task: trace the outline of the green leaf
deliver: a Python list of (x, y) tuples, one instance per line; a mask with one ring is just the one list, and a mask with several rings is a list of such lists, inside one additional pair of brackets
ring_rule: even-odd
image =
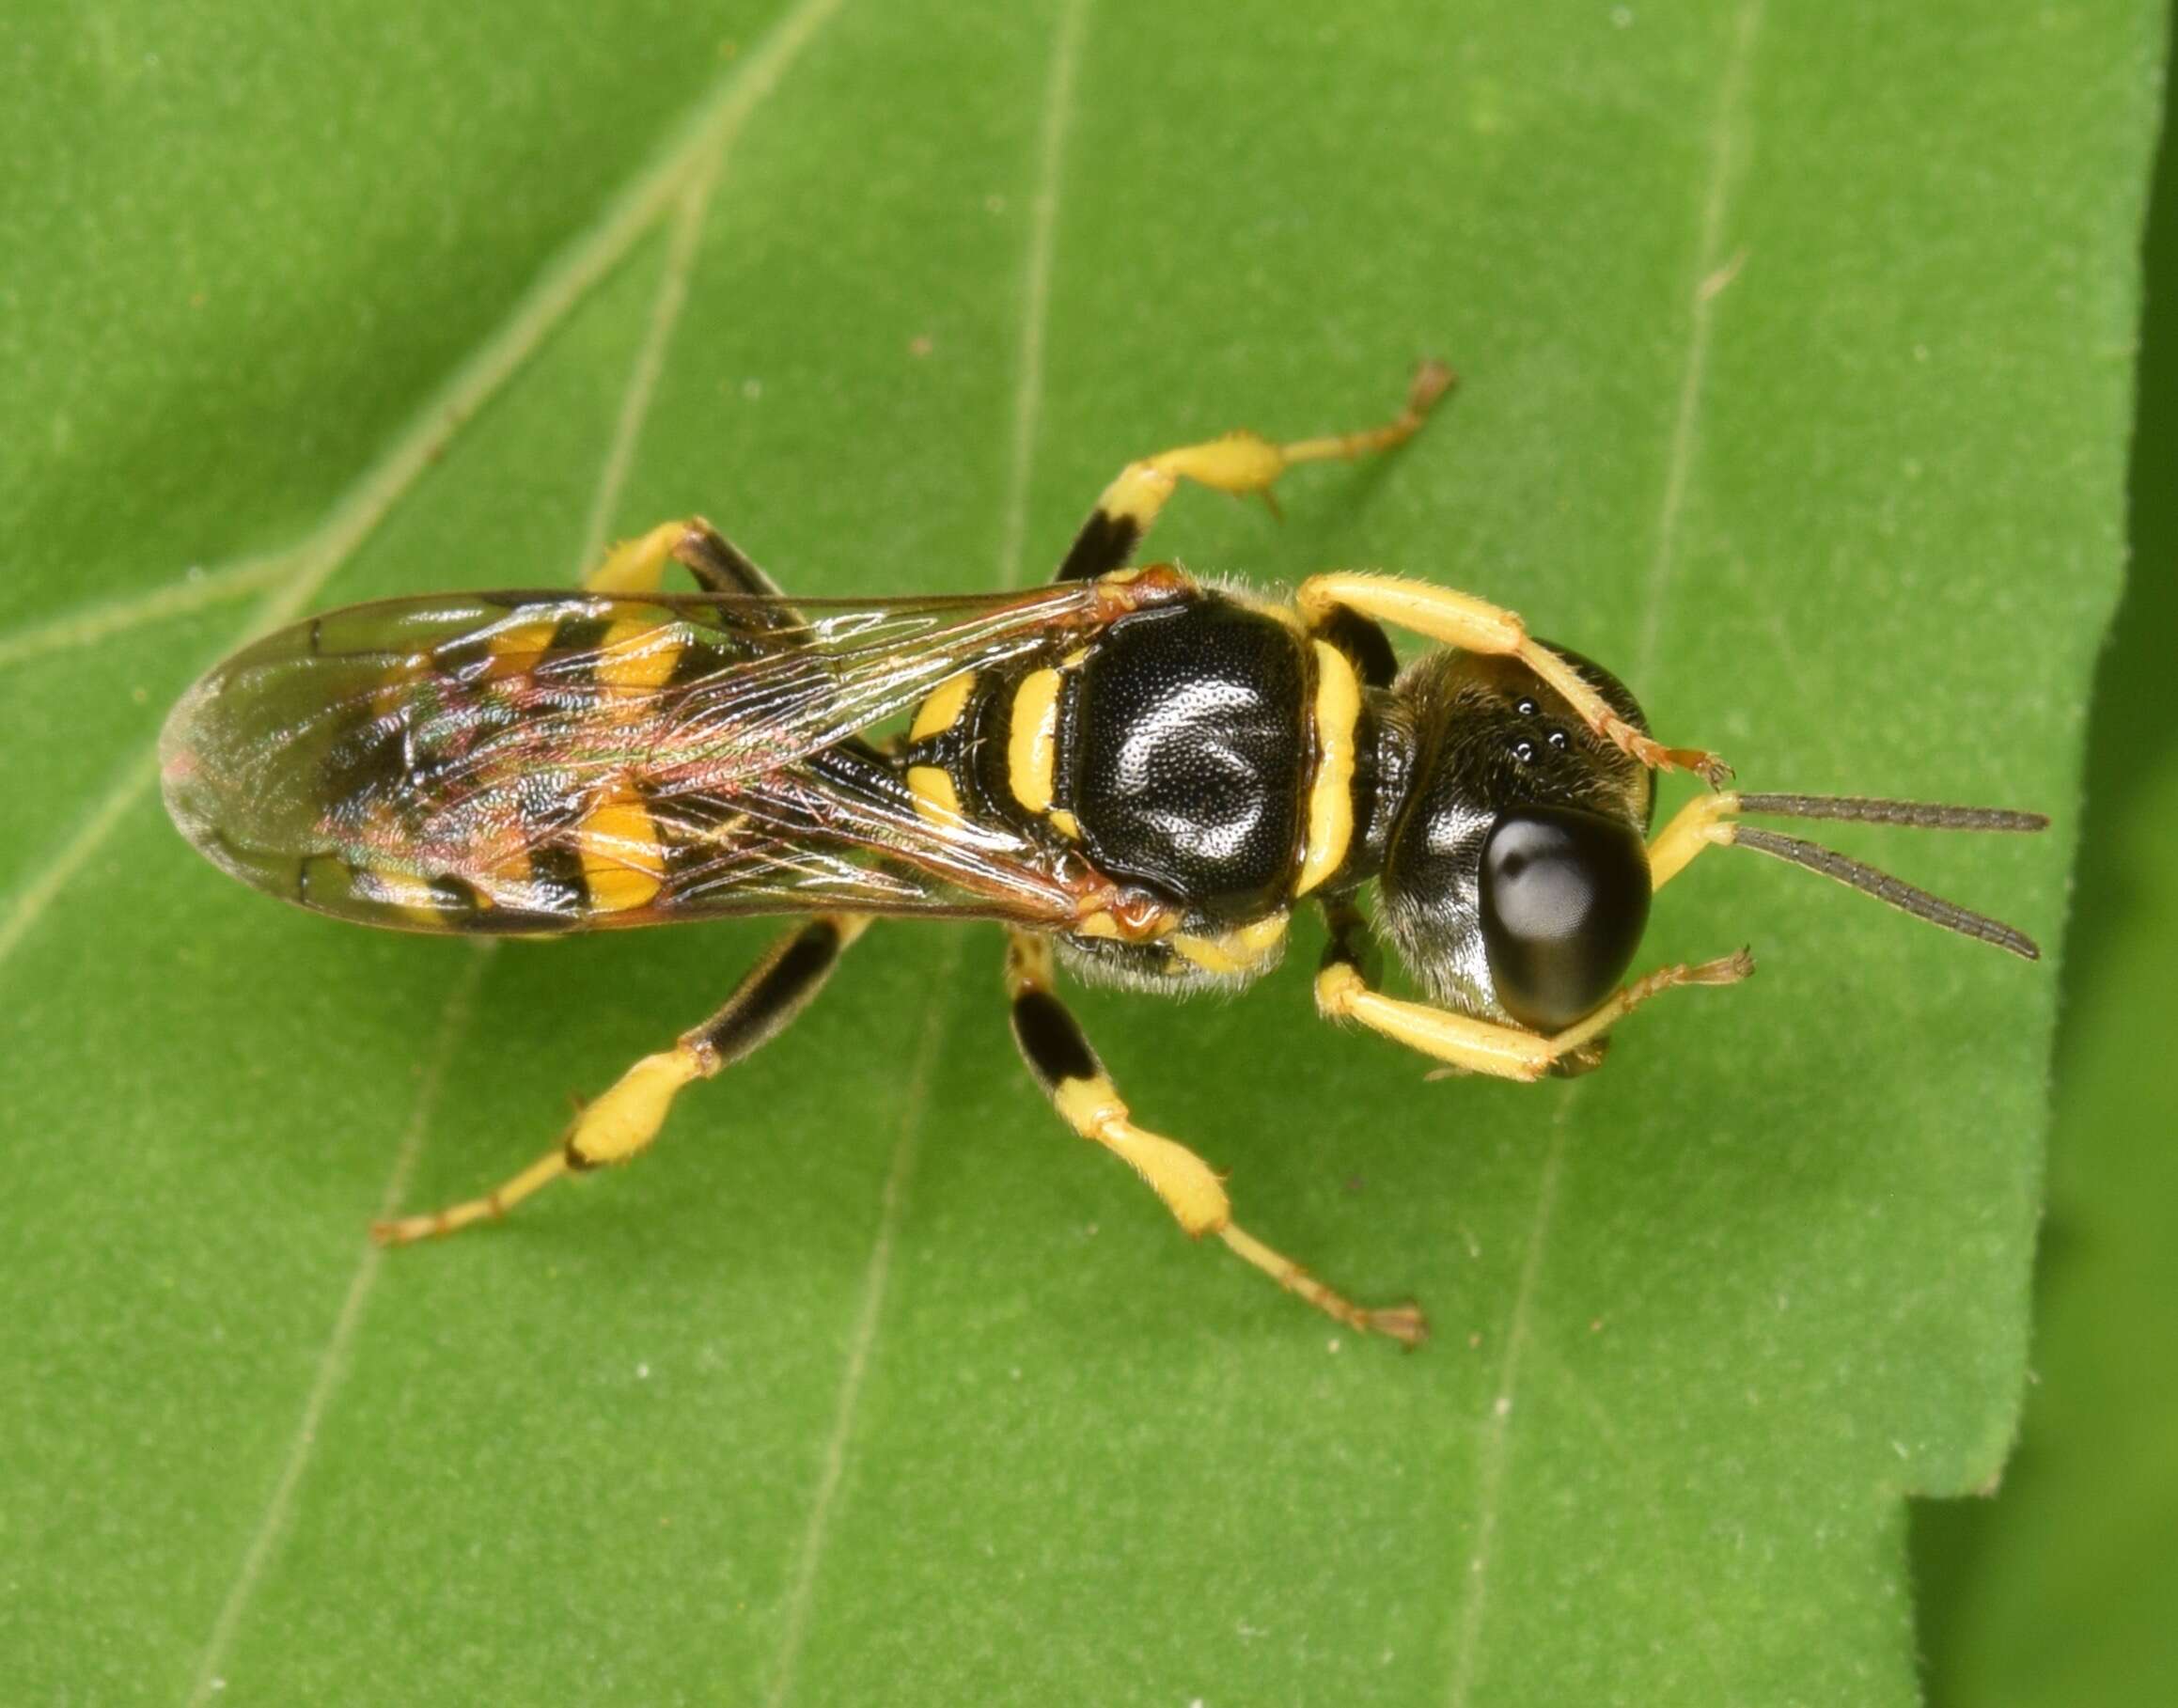
[(2160, 1702), (2178, 1675), (2178, 1381), (2163, 1350), (2178, 1339), (2178, 1087), (2166, 1059), (2175, 1021), (2171, 968), (2178, 964), (2178, 896), (2170, 853), (2178, 843), (2178, 685), (2169, 668), (2170, 636), (2178, 631), (2178, 493), (2170, 473), (2178, 463), (2178, 135), (2161, 139), (2146, 243), (2146, 290), (2129, 511), (2132, 572), (2108, 647), (2098, 663), (2076, 882), (2056, 1055), (2056, 1099), (2029, 1392), (2019, 1444), (1998, 1499), (1917, 1508), (1912, 1538), (1931, 1700), (1949, 1705)]
[(878, 930), (787, 1041), (684, 1104), (657, 1156), (447, 1246), (375, 1256), (368, 1216), (470, 1194), (535, 1155), (581, 1094), (710, 1009), (765, 939), (760, 926), (502, 948), (382, 937), (273, 907), (190, 855), (159, 813), (149, 745), (172, 697), (245, 631), (292, 611), (400, 591), (568, 580), (604, 536), (701, 509), (796, 590), (862, 594), (1032, 581), (1126, 458), (1238, 424), (1302, 433), (1381, 419), (1417, 354), (1445, 353), (1466, 376), (1458, 402), (1396, 461), (1289, 481), (1287, 521), (1190, 494), (1155, 538), (1197, 569), (1286, 578), (1374, 563), (1488, 592), (1629, 676), (1663, 731), (1725, 750), (1748, 786), (2009, 801), (2060, 815), (2038, 840), (1844, 839), (2056, 942), (2092, 655), (2117, 586), (2138, 238), (2160, 16), (2146, 0), (2039, 8), (1504, 8), (798, 5), (441, 8), (381, 0), (303, 11), (121, 8), (8, 20), (10, 196), (0, 207), (0, 691), (10, 813), (0, 844), (0, 1018), (11, 1165), (0, 1644), (23, 1699), (292, 1700), (1906, 1700), (1914, 1690), (1902, 1496), (1980, 1485), (2002, 1460), (2021, 1376), (2054, 979), (1765, 863), (1716, 855), (1663, 897), (1649, 948), (1660, 961), (1758, 946), (1751, 985), (1671, 997), (1626, 1026), (1605, 1073), (1544, 1089), (1424, 1082), (1415, 1058), (1312, 1020), (1306, 938), (1290, 967), (1230, 1006), (1085, 995), (1082, 1012), (1139, 1113), (1229, 1168), (1242, 1218), (1362, 1297), (1422, 1299), (1439, 1338), (1416, 1357), (1337, 1335), (1217, 1251), (1190, 1246), (1126, 1172), (1062, 1135), (1010, 1058), (990, 929)]

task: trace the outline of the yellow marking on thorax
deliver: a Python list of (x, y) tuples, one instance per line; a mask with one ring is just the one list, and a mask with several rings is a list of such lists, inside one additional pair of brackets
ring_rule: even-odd
[(1296, 636), (1307, 637), (1309, 634), (1308, 623), (1290, 600), (1274, 599), (1239, 588), (1228, 586), (1219, 589), (1224, 598), (1254, 613), (1273, 619)]
[(918, 707), (911, 724), (909, 741), (917, 742), (943, 733), (956, 723), (964, 711), (976, 680), (975, 671), (964, 671), (942, 682)]
[(908, 767), (906, 782), (915, 798), (918, 815), (932, 823), (949, 827), (960, 825), (963, 818), (958, 792), (950, 775), (940, 766), (919, 765)]
[(632, 785), (622, 781), (600, 798), (576, 829), (574, 840), (582, 861), (590, 908), (598, 912), (616, 912), (644, 906), (663, 889), (667, 858), (649, 809)]
[(1221, 976), (1244, 975), (1260, 969), (1282, 943), (1289, 925), (1289, 915), (1282, 911), (1265, 918), (1214, 936), (1177, 933), (1170, 939), (1172, 948), (1184, 958), (1207, 971)]
[(594, 678), (602, 687), (643, 695), (666, 685), (678, 665), (684, 648), (668, 619), (621, 618), (609, 624), (601, 641)]
[(1294, 886), (1294, 896), (1306, 895), (1336, 871), (1346, 861), (1354, 833), (1353, 782), (1356, 760), (1356, 735), (1361, 705), (1360, 686), (1351, 663), (1340, 649), (1318, 639), (1312, 643), (1319, 669), (1312, 711), (1318, 758), (1308, 803), (1303, 857)]
[(1066, 934), (1134, 942), (1158, 941), (1174, 934), (1183, 917), (1177, 909), (1151, 901), (1139, 892), (1111, 891), (1103, 905), (1090, 906), (1063, 925)]
[(1077, 817), (1072, 811), (1062, 808), (1053, 808), (1046, 815), (1046, 822), (1059, 834), (1071, 840), (1080, 841), (1082, 833)]
[(1050, 808), (1053, 797), (1060, 673), (1048, 667), (1030, 672), (1020, 683), (1014, 696), (1008, 752), (1008, 777), (1014, 796), (1022, 807), (1041, 814)]

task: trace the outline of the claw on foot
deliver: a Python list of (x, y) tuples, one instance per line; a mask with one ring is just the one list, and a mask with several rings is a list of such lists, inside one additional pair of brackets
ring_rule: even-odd
[(380, 1247), (394, 1247), (420, 1242), (452, 1231), (452, 1227), (442, 1214), (428, 1214), (388, 1220), (373, 1221), (369, 1230), (371, 1241)]
[(1713, 789), (1720, 789), (1733, 775), (1732, 768), (1718, 756), (1706, 750), (1667, 746), (1639, 732), (1631, 726), (1612, 718), (1597, 732), (1619, 745), (1621, 749), (1653, 770), (1684, 770), (1699, 776)]
[(1406, 412), (1417, 416), (1424, 415), (1457, 384), (1457, 374), (1449, 365), (1435, 358), (1429, 358), (1418, 365), (1411, 384)]
[(1382, 1334), (1411, 1349), (1421, 1346), (1429, 1340), (1429, 1329), (1425, 1317), (1418, 1306), (1409, 1303), (1400, 1306), (1362, 1311), (1355, 1326), (1363, 1332)]

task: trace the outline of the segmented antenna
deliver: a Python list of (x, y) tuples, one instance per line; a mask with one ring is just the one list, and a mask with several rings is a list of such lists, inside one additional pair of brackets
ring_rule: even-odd
[(1741, 811), (1751, 814), (1836, 822), (1872, 823), (1928, 829), (2026, 833), (2045, 830), (2050, 822), (2045, 815), (2007, 809), (1851, 796), (1828, 796), (1736, 791)]
[[(2039, 959), (2039, 948), (2031, 938), (2007, 924), (1965, 908), (1866, 864), (1805, 839), (1738, 823), (1732, 828), (1732, 842), (1801, 867), (1857, 889), (1908, 914), (1958, 933), (1983, 941), (2030, 961)], [(1739, 812), (1835, 822), (1874, 823), (1918, 828), (2031, 833), (2047, 827), (2045, 815), (2004, 809), (1909, 802), (1866, 797), (1837, 797), (1738, 792)]]

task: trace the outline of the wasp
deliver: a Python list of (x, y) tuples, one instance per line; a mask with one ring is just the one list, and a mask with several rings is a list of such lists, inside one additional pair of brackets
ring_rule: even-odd
[[(1752, 968), (1747, 952), (1627, 979), (1655, 894), (1708, 848), (1749, 848), (1843, 882), (1923, 919), (2034, 959), (2026, 935), (1811, 842), (1745, 823), (1765, 815), (1971, 831), (2041, 830), (2041, 815), (1988, 808), (1734, 791), (1714, 754), (1656, 742), (1633, 694), (1608, 671), (1480, 598), (1383, 573), (1317, 573), (1280, 602), (1136, 558), (1136, 547), (1182, 481), (1265, 500), (1290, 465), (1386, 451), (1411, 437), (1452, 383), (1429, 362), (1386, 426), (1280, 445), (1245, 431), (1130, 462), (1103, 494), (1049, 584), (1033, 592), (795, 602), (704, 520), (672, 521), (612, 550), (578, 591), (525, 590), (396, 599), (318, 615), (246, 646), (194, 685), (165, 723), (161, 767), (166, 807), (187, 839), (228, 873), (302, 907), (383, 928), (531, 936), (753, 914), (795, 919), (715, 1012), (589, 1101), (543, 1156), (484, 1196), (373, 1229), (395, 1246), (494, 1219), (559, 1177), (628, 1161), (651, 1144), (679, 1091), (745, 1058), (803, 1011), (870, 922), (895, 916), (1000, 921), (1012, 1035), (1030, 1073), (1066, 1126), (1131, 1165), (1190, 1236), (1207, 1236), (1351, 1328), (1419, 1343), (1427, 1326), (1416, 1306), (1359, 1307), (1235, 1223), (1223, 1180), (1193, 1150), (1139, 1123), (1058, 991), (1058, 973), (1164, 995), (1246, 986), (1280, 961), (1295, 910), (1312, 904), (1328, 927), (1313, 997), (1322, 1016), (1378, 1031), (1454, 1071), (1530, 1081), (1598, 1067), (1612, 1027), (1669, 988), (1736, 982)], [(1374, 885), (1374, 919), (1421, 990), (1418, 1000), (1371, 982), (1362, 891)], [(1656, 773), (1679, 768), (1709, 786), (1652, 838)], [(1402, 669), (1387, 625), (1438, 644)], [(687, 570), (698, 592), (664, 591), (668, 566)]]

